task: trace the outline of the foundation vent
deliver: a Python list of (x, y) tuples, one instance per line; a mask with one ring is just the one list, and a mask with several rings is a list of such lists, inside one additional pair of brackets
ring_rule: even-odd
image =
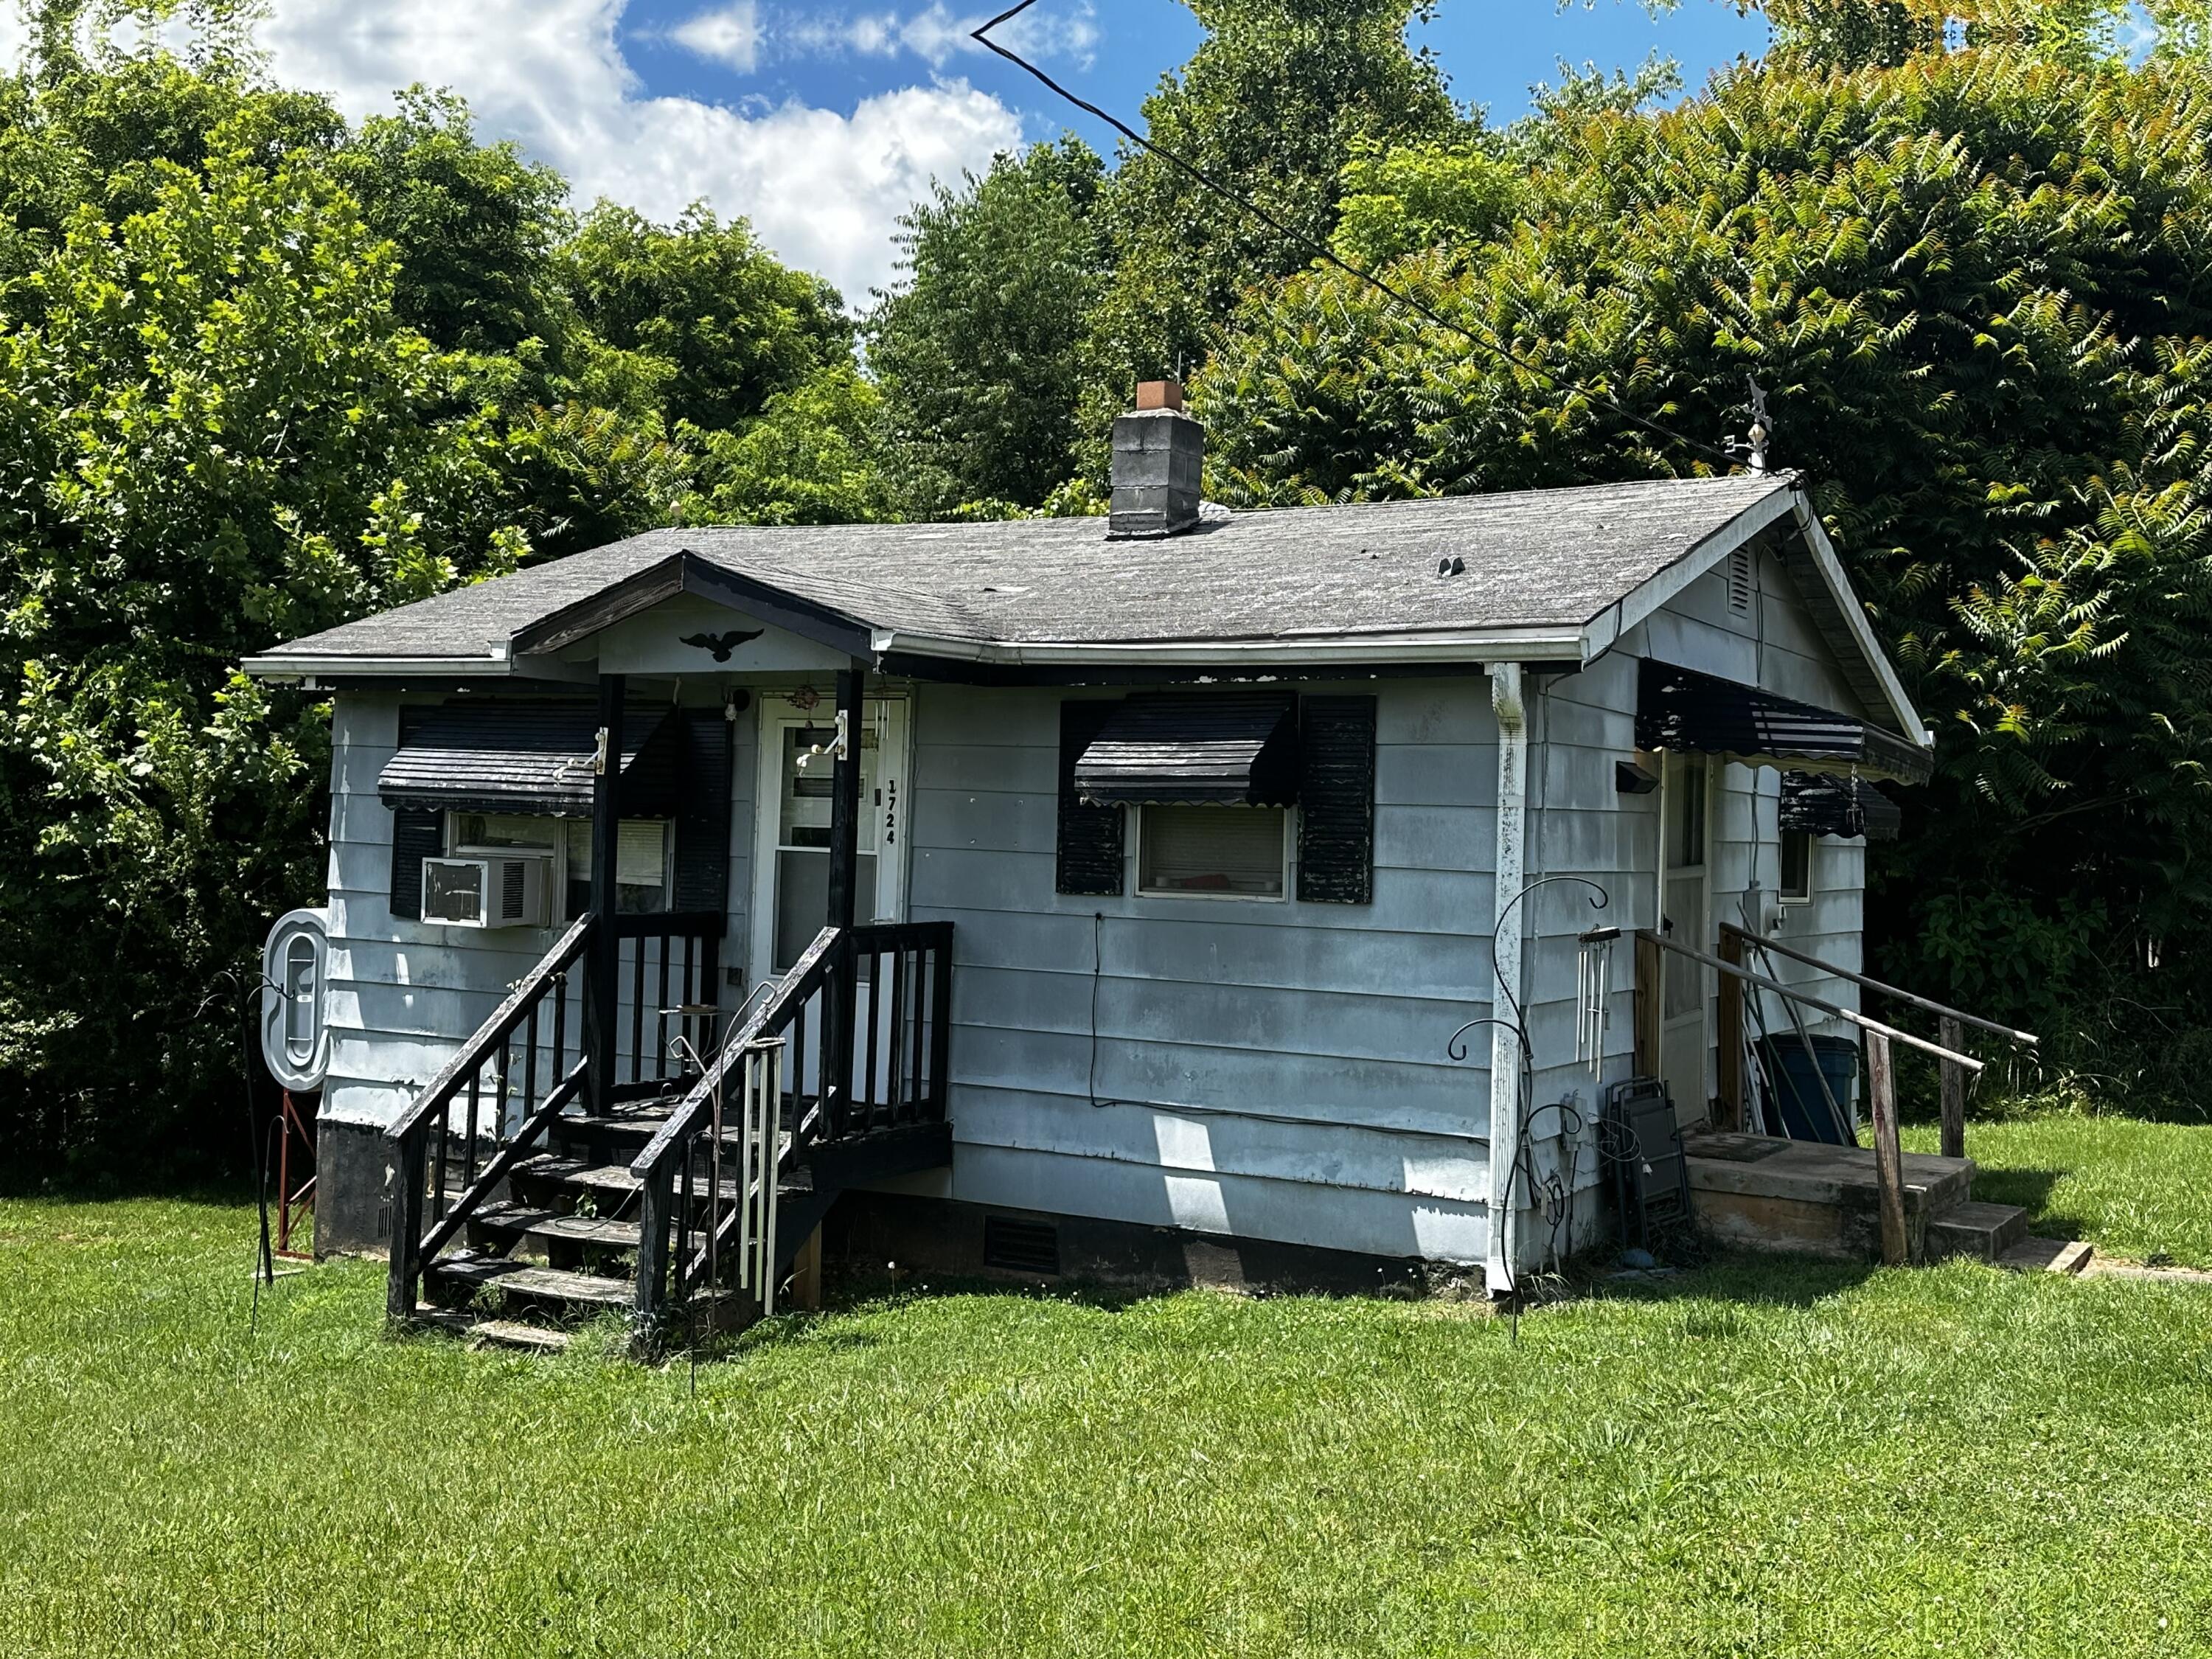
[(984, 1218), (983, 1262), (988, 1268), (1043, 1276), (1058, 1276), (1061, 1268), (1056, 1226), (992, 1214)]

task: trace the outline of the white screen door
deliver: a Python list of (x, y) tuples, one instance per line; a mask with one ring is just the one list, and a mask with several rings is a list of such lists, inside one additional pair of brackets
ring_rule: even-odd
[[(808, 757), (816, 746), (827, 750), (835, 738), (834, 717), (825, 706), (802, 712), (769, 693), (763, 701), (751, 962), (755, 982), (776, 978), (793, 964), (824, 926), (827, 918), (834, 758), (828, 752)], [(907, 803), (906, 766), (908, 705), (902, 698), (867, 699), (859, 735), (860, 778), (855, 919), (861, 925), (903, 920)], [(809, 1094), (817, 1091), (816, 1058), (811, 1053), (787, 1060), (799, 1086)], [(875, 1018), (868, 985), (860, 991), (860, 1035), (855, 1043), (856, 1066), (864, 1063), (866, 1023)], [(819, 1030), (819, 997), (807, 1012), (808, 1031)], [(888, 1054), (888, 1035), (878, 1046)]]
[[(1671, 753), (1663, 757), (1661, 811), (1661, 906), (1671, 939), (1710, 953), (1713, 948), (1711, 909), (1710, 767), (1704, 755)], [(1661, 1073), (1681, 1122), (1705, 1116), (1711, 1099), (1707, 1077), (1711, 970), (1664, 950), (1661, 954)]]

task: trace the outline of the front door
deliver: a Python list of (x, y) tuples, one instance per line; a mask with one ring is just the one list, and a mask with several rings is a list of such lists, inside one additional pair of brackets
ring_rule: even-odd
[[(1661, 903), (1662, 932), (1679, 943), (1711, 953), (1710, 766), (1702, 754), (1668, 754), (1663, 757), (1661, 808)], [(1712, 970), (1664, 950), (1661, 955), (1661, 1072), (1680, 1122), (1706, 1116), (1711, 1097), (1707, 1077), (1710, 1038), (1707, 1020)]]
[[(751, 962), (755, 983), (779, 977), (795, 963), (827, 922), (834, 759), (828, 751), (835, 738), (834, 719), (824, 708), (802, 711), (771, 692), (763, 701)], [(896, 697), (866, 700), (857, 751), (860, 771), (855, 919), (860, 924), (902, 921), (904, 906), (908, 702)], [(817, 1091), (811, 1054), (793, 1057), (803, 1091)], [(869, 986), (860, 987), (859, 1030), (874, 1018)], [(807, 1013), (809, 1030), (818, 1029), (819, 998)], [(864, 1040), (855, 1042), (856, 1066), (867, 1048)]]

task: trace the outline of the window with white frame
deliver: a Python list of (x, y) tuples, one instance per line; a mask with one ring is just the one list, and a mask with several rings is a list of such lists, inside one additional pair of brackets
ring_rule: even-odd
[(1158, 896), (1202, 896), (1281, 900), (1286, 893), (1287, 810), (1280, 807), (1149, 805), (1140, 808), (1138, 884), (1140, 894)]
[(1784, 902), (1804, 902), (1812, 896), (1816, 839), (1807, 831), (1786, 829), (1781, 830), (1778, 895)]

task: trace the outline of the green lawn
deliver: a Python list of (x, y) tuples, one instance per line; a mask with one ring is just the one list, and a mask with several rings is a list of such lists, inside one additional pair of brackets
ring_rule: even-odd
[[(2031, 1230), (2051, 1236), (2089, 1239), (2102, 1252), (2142, 1260), (2164, 1255), (2180, 1265), (2212, 1268), (2212, 1126), (2153, 1122), (2114, 1116), (2057, 1115), (1967, 1123), (1966, 1151), (1978, 1163), (1976, 1197), (2027, 1206), (2035, 1218)], [(1903, 1133), (1906, 1151), (1934, 1152), (1940, 1144), (1936, 1125), (1909, 1125)]]
[(724, 1364), (647, 1371), (587, 1352), (550, 1361), (380, 1338), (380, 1268), (343, 1264), (280, 1282), (248, 1332), (249, 1210), (137, 1200), (101, 1206), (0, 1203), (0, 1652), (21, 1654), (1690, 1654), (2202, 1653), (2212, 1627), (2212, 1291), (2196, 1285), (2014, 1277), (1966, 1265), (1917, 1273), (1723, 1263), (1652, 1295), (1582, 1301), (1507, 1324), (1459, 1304), (1172, 1297), (1115, 1310), (1005, 1295), (914, 1296), (784, 1327)]

